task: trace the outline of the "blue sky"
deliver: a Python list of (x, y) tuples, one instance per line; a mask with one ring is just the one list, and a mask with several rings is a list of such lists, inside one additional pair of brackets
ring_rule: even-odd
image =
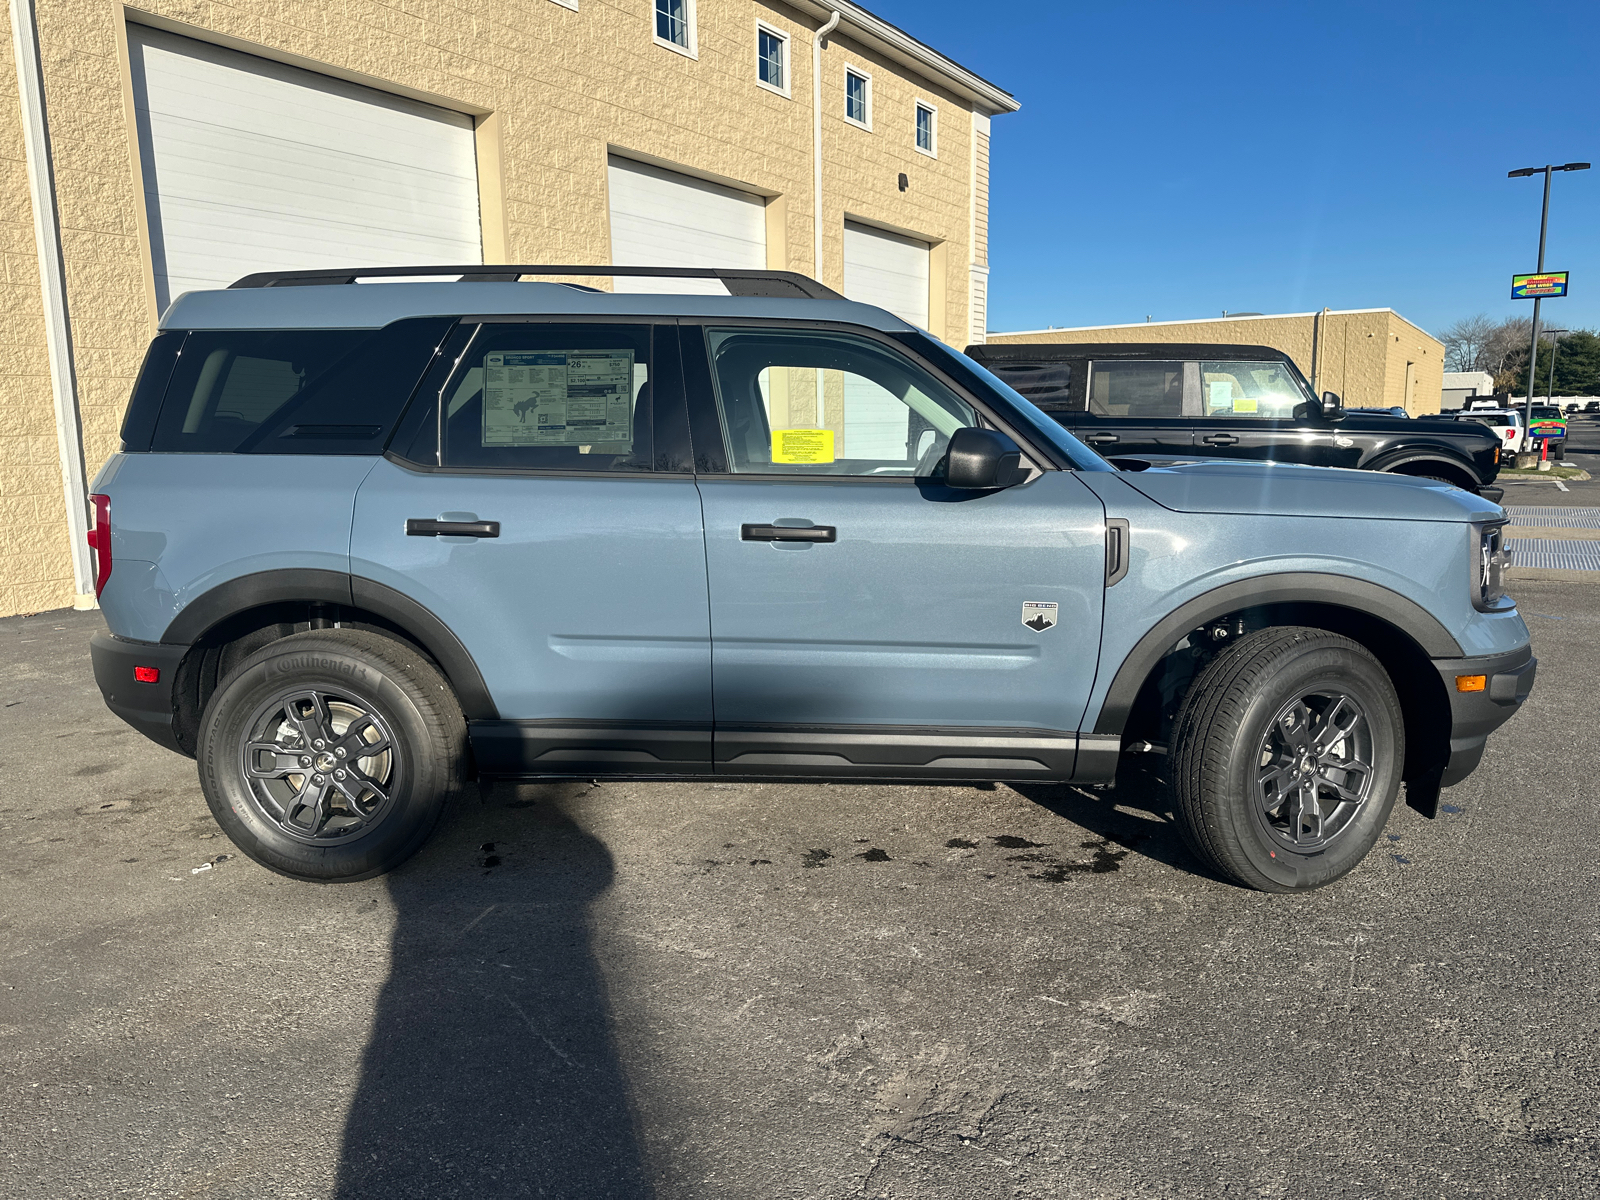
[(1510, 274), (1535, 269), (1542, 179), (1507, 180), (1508, 169), (1589, 160), (1597, 169), (1554, 176), (1547, 268), (1571, 270), (1573, 296), (1542, 306), (1547, 325), (1600, 327), (1600, 3), (1412, 2), (1147, 3), (1001, 2), (976, 6), (965, 0), (865, 0), (869, 8), (1016, 95), (1023, 108), (994, 122), (990, 327), (1003, 330), (1217, 316), (1224, 310), (1271, 312), (1390, 306), (1433, 333), (1463, 315), (1528, 315), (1532, 303), (1509, 300)]

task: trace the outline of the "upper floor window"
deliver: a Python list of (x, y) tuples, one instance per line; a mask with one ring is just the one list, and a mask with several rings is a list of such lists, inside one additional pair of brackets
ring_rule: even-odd
[(916, 149), (931, 156), (936, 156), (936, 109), (929, 104), (917, 102), (915, 112), (915, 143)]
[(851, 68), (846, 70), (845, 91), (845, 111), (846, 119), (865, 128), (871, 129), (871, 107), (870, 76), (864, 72)]
[(691, 56), (696, 54), (696, 45), (694, 0), (654, 0), (655, 34), (656, 42)]
[(788, 35), (763, 25), (758, 25), (758, 81), (765, 87), (786, 96), (790, 96), (787, 66)]

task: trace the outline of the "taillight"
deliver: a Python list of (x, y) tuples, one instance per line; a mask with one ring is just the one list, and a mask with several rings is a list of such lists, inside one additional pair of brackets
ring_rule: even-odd
[(111, 538), (111, 529), (109, 513), (110, 497), (103, 494), (93, 494), (89, 498), (93, 511), (93, 526), (87, 533), (88, 546), (94, 554), (95, 594), (97, 598), (101, 595), (111, 573), (113, 564)]

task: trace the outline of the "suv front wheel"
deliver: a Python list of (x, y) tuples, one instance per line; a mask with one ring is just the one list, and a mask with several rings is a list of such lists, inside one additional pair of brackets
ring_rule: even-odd
[(390, 871), (416, 852), (434, 829), (463, 777), (466, 728), (456, 697), (436, 667), (406, 643), (370, 632), (332, 629), (299, 633), (272, 643), (248, 657), (218, 689), (205, 709), (197, 750), (201, 786), (214, 816), (238, 848), (263, 866), (296, 879), (323, 882), (355, 881)]
[(1396, 801), (1405, 754), (1403, 716), (1393, 685), (1383, 667), (1358, 642), (1314, 628), (1277, 627), (1247, 636), (1220, 654), (1198, 677), (1179, 710), (1172, 746), (1172, 786), (1181, 827), (1191, 848), (1221, 875), (1247, 887), (1276, 892), (1304, 891), (1332, 882), (1352, 870), (1376, 842)]

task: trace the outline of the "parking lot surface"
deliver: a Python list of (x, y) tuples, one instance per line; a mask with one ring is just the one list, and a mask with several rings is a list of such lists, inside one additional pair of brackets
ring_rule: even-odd
[(465, 797), (443, 835), (394, 876), (344, 887), (294, 884), (239, 857), (209, 817), (190, 762), (146, 742), (103, 708), (85, 649), (99, 615), (59, 613), (0, 621), (4, 798), (0, 805), (0, 1172), (14, 1197), (650, 1196), (675, 1197), (1594, 1196), (1599, 1189), (1593, 680), (1600, 672), (1600, 604), (1586, 585), (1527, 582), (1516, 588), (1541, 660), (1539, 687), (1435, 822), (1398, 806), (1383, 841), (1351, 878), (1304, 897), (1258, 895), (1206, 878), (1179, 843), (1157, 778), (1128, 775), (1115, 790), (686, 784), (508, 785)]

